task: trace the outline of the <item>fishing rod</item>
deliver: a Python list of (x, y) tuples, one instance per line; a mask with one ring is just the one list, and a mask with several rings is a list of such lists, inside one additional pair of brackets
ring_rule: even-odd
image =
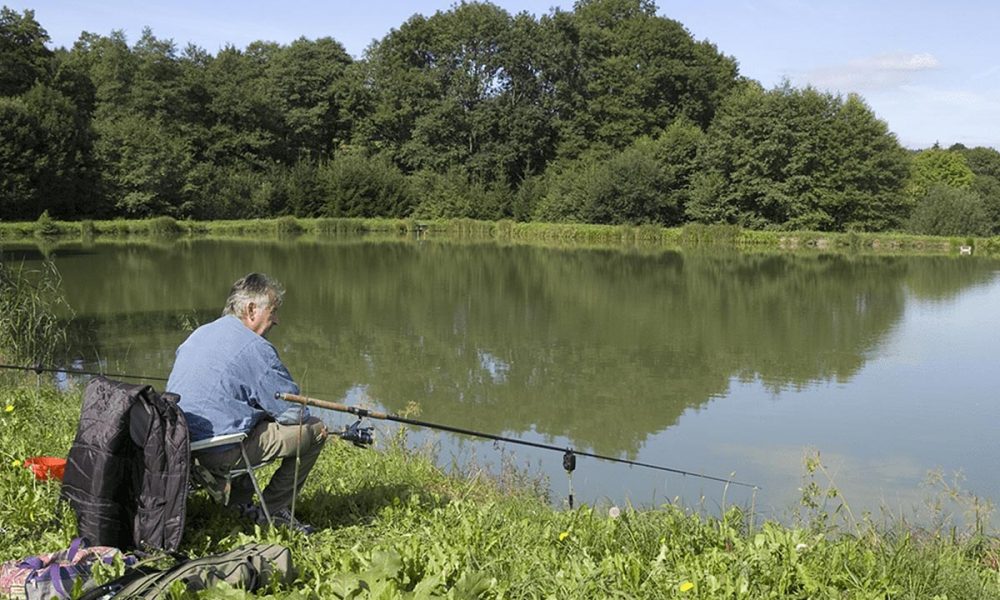
[[(498, 435), (447, 425), (428, 422), (377, 411), (332, 402), (300, 395), (285, 393), (275, 393), (276, 398), (288, 401), (351, 414), (359, 417), (359, 421), (348, 427), (339, 436), (359, 447), (370, 445), (373, 441), (370, 427), (360, 427), (360, 419), (366, 417), (450, 432), (465, 435), (526, 446), (563, 453), (563, 467), (570, 478), (569, 505), (573, 507), (572, 473), (575, 469), (577, 455), (613, 462), (694, 477), (759, 490), (759, 485), (648, 463), (560, 447), (554, 445)], [(46, 372), (123, 378), (158, 381), (167, 381), (167, 378), (141, 375), (96, 372), (63, 368), (45, 367), (39, 363), (29, 367), (5, 364), (0, 364), (0, 368), (34, 372), (39, 375)]]
[[(359, 422), (350, 427), (357, 430), (361, 419), (365, 417), (384, 420), (482, 438), (554, 451), (563, 452), (563, 467), (570, 477), (575, 468), (577, 455), (613, 462), (663, 471), (759, 490), (757, 485), (719, 477), (664, 466), (560, 447), (554, 445), (486, 433), (453, 426), (434, 423), (404, 417), (389, 413), (376, 411), (295, 394), (281, 392), (274, 394), (276, 398), (304, 405), (352, 414), (359, 417)], [(371, 444), (371, 439), (369, 435), (363, 442), (347, 437), (357, 445)], [(570, 479), (569, 506), (573, 507), (572, 479)]]
[(167, 378), (150, 376), (114, 373), (96, 372), (64, 368), (46, 367), (40, 364), (38, 364), (28, 367), (16, 365), (0, 364), (0, 368), (33, 372), (37, 375), (44, 373), (64, 373), (74, 375), (83, 375), (111, 377), (159, 381), (167, 381)]

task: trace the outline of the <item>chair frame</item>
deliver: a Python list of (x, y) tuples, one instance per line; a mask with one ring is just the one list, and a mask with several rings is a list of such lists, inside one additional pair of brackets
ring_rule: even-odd
[[(192, 455), (197, 452), (214, 448), (236, 444), (240, 447), (241, 460), (225, 473), (226, 489), (224, 503), (228, 503), (228, 490), (233, 479), (238, 476), (247, 475), (250, 479), (255, 493), (269, 525), (273, 527), (273, 520), (263, 495), (262, 489), (253, 471), (268, 465), (269, 460), (258, 464), (251, 464), (247, 451), (245, 442), (248, 436), (244, 431), (230, 434), (221, 435), (190, 443), (190, 451)], [(197, 458), (192, 459), (196, 462)]]

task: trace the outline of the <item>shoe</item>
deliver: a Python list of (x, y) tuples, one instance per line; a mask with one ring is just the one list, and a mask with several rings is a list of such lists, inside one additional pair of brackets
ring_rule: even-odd
[[(283, 509), (271, 514), (272, 520), (274, 524), (286, 527), (308, 535), (315, 533), (316, 529), (312, 526), (299, 520), (294, 518), (288, 509)], [(263, 513), (263, 511), (259, 511), (259, 518), (258, 523), (264, 524), (268, 523), (266, 517)]]
[(266, 521), (263, 511), (257, 506), (251, 502), (250, 503), (240, 504), (231, 506), (230, 509), (234, 512), (241, 518), (250, 520), (254, 522)]

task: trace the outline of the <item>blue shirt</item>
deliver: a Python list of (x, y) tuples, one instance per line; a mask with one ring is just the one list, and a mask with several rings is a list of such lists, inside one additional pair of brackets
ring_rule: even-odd
[(248, 328), (235, 316), (227, 315), (198, 328), (178, 347), (174, 364), (165, 389), (180, 396), (179, 406), (187, 418), (191, 442), (231, 433), (248, 432), (262, 419), (269, 417), (283, 424), (295, 424), (308, 417), (308, 409), (301, 405), (276, 399), (275, 392), (299, 394), (299, 388), (279, 358), (272, 344)]

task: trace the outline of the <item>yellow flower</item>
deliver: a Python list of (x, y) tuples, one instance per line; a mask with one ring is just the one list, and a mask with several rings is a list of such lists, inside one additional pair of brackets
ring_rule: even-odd
[(559, 537), (559, 541), (563, 541), (571, 535), (568, 531), (565, 531), (560, 533)]
[(22, 462), (18, 459), (16, 459), (11, 462), (12, 466), (17, 467), (21, 466)]
[(7, 404), (5, 407), (5, 412), (9, 413), (14, 411), (14, 406), (11, 404)]
[(687, 592), (693, 589), (696, 586), (690, 581), (685, 581), (679, 585), (679, 592)]

